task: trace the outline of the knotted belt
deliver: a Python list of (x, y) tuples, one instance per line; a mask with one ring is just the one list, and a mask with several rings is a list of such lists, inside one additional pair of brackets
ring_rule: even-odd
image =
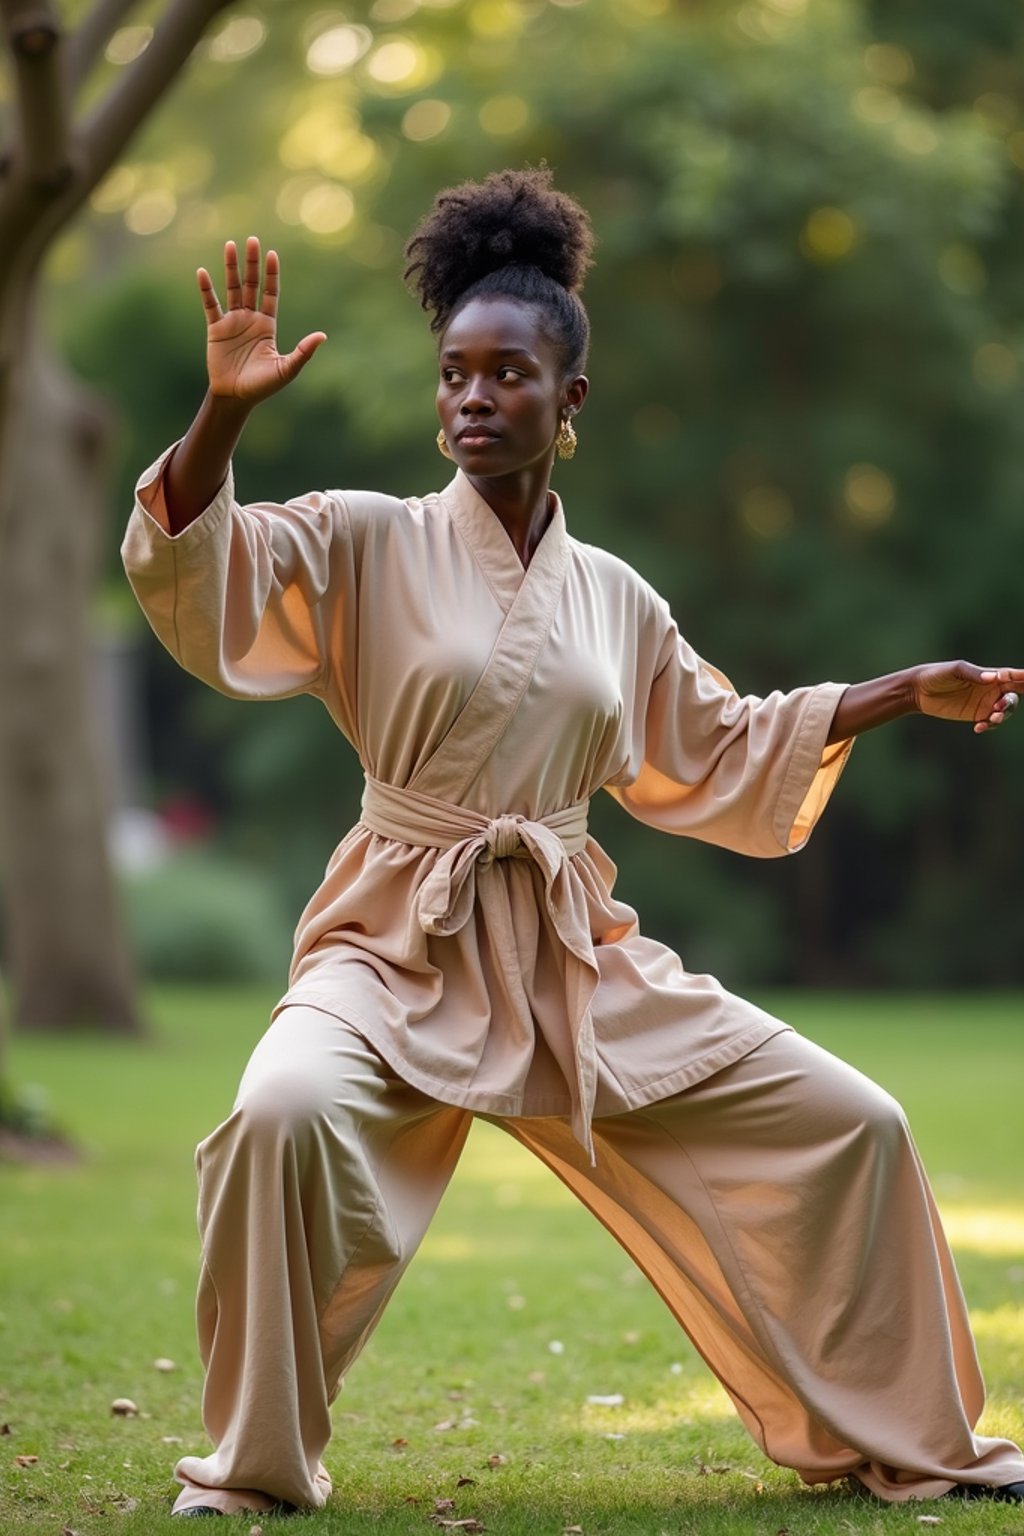
[[(599, 979), (584, 888), (570, 858), (586, 846), (588, 802), (580, 802), (536, 820), (519, 815), (502, 815), (492, 819), (459, 805), (407, 789), (401, 789), (367, 776), (362, 802), (362, 823), (375, 833), (404, 844), (444, 850), (416, 892), (414, 912), (419, 925), (427, 934), (455, 935), (469, 920), (477, 900), (476, 872), (503, 858), (532, 858), (543, 876), (546, 910), (565, 951), (566, 1011), (572, 1045), (571, 1088), (573, 1130), (594, 1163), (591, 1126), (596, 1086), (596, 1065), (591, 1004)], [(510, 998), (522, 995), (521, 969), (514, 943), (495, 945)]]

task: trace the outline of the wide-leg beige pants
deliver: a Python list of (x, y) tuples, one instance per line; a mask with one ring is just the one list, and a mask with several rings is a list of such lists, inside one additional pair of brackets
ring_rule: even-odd
[[(955, 1482), (1003, 1483), (1024, 1479), (1024, 1457), (1010, 1442), (974, 1436), (984, 1391), (961, 1291), (921, 1165), (900, 1109), (883, 1089), (788, 1029), (703, 1083), (646, 1108), (594, 1121), (598, 1166), (591, 1168), (565, 1120), (556, 1117), (495, 1121), (541, 1158), (603, 1222), (646, 1273), (729, 1394), (758, 1446), (811, 1484), (852, 1474), (886, 1500), (938, 1496)], [(311, 1008), (289, 1007), (276, 1018), (245, 1069), (233, 1112), (197, 1149), (203, 1258), (197, 1308), (199, 1346), (206, 1372), (202, 1417), (216, 1450), (178, 1462), (178, 1508), (207, 1503), (228, 1513), (281, 1500), (311, 1508), (324, 1505), (332, 1485), (320, 1459), (331, 1434), (330, 1404), (421, 1240), (457, 1162), (473, 1116), (438, 1103), (402, 1082), (359, 1035), (335, 1017)]]

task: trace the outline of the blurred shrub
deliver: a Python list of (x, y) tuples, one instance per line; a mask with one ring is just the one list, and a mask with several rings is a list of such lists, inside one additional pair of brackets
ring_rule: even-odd
[(156, 870), (124, 879), (125, 906), (141, 969), (149, 979), (200, 981), (279, 981), (283, 984), (288, 962), (293, 923), (285, 911), (270, 874), (209, 851), (191, 850), (174, 854)]

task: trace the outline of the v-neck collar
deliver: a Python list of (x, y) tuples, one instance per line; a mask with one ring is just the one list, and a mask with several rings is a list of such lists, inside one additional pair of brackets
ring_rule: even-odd
[(525, 579), (542, 582), (550, 578), (558, 567), (560, 554), (567, 537), (563, 507), (556, 493), (551, 492), (554, 502), (552, 515), (527, 567), (523, 565), (501, 520), (462, 471), (458, 470), (455, 477), (441, 493), (441, 499), (478, 564), (498, 602), (506, 613)]

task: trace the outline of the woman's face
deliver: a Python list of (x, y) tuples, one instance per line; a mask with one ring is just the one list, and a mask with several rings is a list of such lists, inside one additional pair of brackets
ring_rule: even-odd
[(548, 338), (533, 307), (507, 298), (471, 299), (451, 320), (442, 335), (439, 348), (438, 416), (453, 458), (468, 475), (487, 477), (505, 475), (553, 460), (555, 439), (564, 415), (576, 414), (588, 389), (586, 378), (566, 379), (559, 350)]

